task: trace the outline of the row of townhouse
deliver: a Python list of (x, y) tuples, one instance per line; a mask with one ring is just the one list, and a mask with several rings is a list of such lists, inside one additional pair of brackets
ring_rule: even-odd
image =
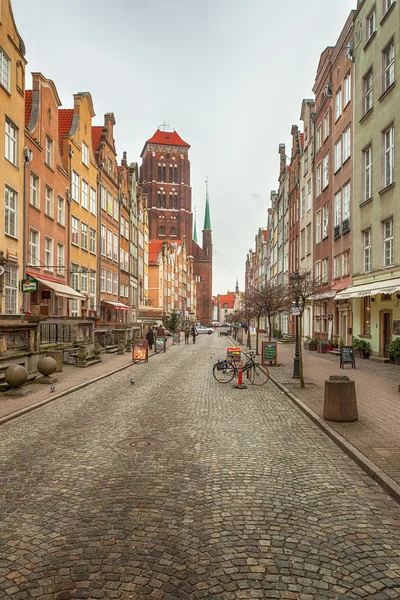
[[(394, 155), (400, 143), (400, 129), (398, 125), (400, 107), (395, 75), (400, 61), (400, 4), (393, 0), (359, 0), (356, 9), (350, 13), (335, 46), (326, 48), (320, 57), (313, 89), (314, 98), (302, 100), (300, 117), (301, 127), (294, 125), (291, 130), (291, 155), (287, 158), (285, 144), (279, 146), (280, 165), (278, 191), (271, 192), (271, 207), (268, 211), (267, 230), (267, 267), (265, 280), (289, 282), (292, 273), (310, 268), (318, 284), (313, 303), (304, 313), (303, 334), (324, 339), (335, 339), (349, 345), (354, 335), (369, 340), (374, 356), (384, 356), (386, 347), (400, 332), (400, 205), (396, 197), (396, 176), (400, 177)], [(293, 333), (293, 317), (284, 313), (274, 325), (284, 333)], [(257, 251), (251, 262), (261, 260)]]
[(0, 296), (0, 312), (7, 315), (24, 314), (41, 317), (96, 318), (97, 328), (121, 324), (127, 326), (137, 322), (137, 310), (148, 302), (148, 270), (149, 236), (146, 197), (139, 179), (137, 163), (128, 163), (126, 152), (118, 165), (114, 134), (115, 119), (112, 113), (105, 114), (103, 125), (94, 125), (95, 111), (90, 93), (78, 93), (73, 96), (73, 108), (63, 109), (55, 84), (40, 73), (32, 73), (32, 89), (25, 89), (25, 48), (14, 21), (10, 0), (0, 0), (0, 188), (3, 201), (3, 223), (0, 227), (0, 274), (2, 285)]

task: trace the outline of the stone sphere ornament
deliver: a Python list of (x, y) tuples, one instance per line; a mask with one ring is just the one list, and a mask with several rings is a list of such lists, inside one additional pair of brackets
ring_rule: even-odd
[(5, 374), (5, 380), (8, 385), (13, 388), (19, 388), (27, 382), (28, 378), (28, 373), (25, 367), (21, 365), (12, 365), (6, 369)]
[(36, 381), (42, 383), (51, 384), (57, 381), (56, 377), (52, 376), (54, 372), (55, 372), (57, 368), (57, 364), (56, 360), (50, 357), (43, 357), (39, 359), (37, 365), (37, 369), (43, 376)]

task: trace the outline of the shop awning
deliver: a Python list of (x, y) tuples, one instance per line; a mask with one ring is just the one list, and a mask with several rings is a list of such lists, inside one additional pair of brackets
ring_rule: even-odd
[(115, 301), (101, 300), (106, 304), (110, 305), (113, 307), (117, 310), (132, 310), (132, 307), (126, 305), (117, 301)]
[(35, 275), (35, 279), (42, 285), (54, 291), (56, 296), (60, 296), (62, 297), (76, 299), (74, 298), (79, 298), (85, 300), (86, 296), (79, 292), (75, 290), (71, 287), (65, 284), (60, 283), (40, 278)]
[(399, 278), (376, 281), (359, 285), (351, 286), (336, 294), (335, 300), (358, 298), (369, 296), (374, 296), (380, 294), (391, 294), (400, 291), (400, 278)]
[(314, 301), (322, 300), (325, 299), (332, 298), (337, 294), (333, 291), (328, 291), (319, 294), (315, 294), (310, 298)]

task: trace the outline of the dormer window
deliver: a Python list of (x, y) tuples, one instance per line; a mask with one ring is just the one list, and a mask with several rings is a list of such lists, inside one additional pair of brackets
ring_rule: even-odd
[(46, 134), (45, 151), (45, 161), (48, 166), (52, 168), (53, 166), (53, 142), (51, 138), (47, 135)]

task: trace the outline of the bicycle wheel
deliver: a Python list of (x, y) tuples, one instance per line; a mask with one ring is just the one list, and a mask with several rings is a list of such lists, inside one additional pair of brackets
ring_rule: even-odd
[(258, 364), (254, 364), (249, 371), (249, 379), (252, 384), (257, 386), (261, 386), (268, 382), (269, 378), (269, 373), (267, 368)]
[(234, 378), (235, 374), (235, 367), (231, 364), (228, 363), (226, 366), (221, 369), (221, 367), (218, 368), (218, 365), (214, 365), (213, 370), (213, 375), (216, 380), (220, 383), (229, 383)]

